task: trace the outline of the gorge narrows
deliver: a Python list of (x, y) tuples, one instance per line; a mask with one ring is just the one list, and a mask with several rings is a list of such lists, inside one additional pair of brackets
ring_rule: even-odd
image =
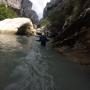
[(45, 1), (41, 0), (30, 0), (33, 4), (32, 9), (36, 11), (39, 17), (40, 20), (43, 16), (43, 11), (47, 3), (51, 1), (49, 0), (43, 0)]

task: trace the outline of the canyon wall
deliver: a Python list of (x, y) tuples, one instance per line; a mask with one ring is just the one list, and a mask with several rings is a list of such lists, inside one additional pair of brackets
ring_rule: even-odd
[(26, 17), (31, 19), (32, 20), (34, 24), (38, 24), (38, 20), (39, 22), (38, 17), (38, 16), (36, 12), (32, 10), (32, 2), (28, 0), (0, 0), (0, 4), (5, 4), (7, 6), (11, 7), (17, 12), (18, 16)]
[[(47, 5), (44, 10), (44, 18), (47, 18), (50, 23), (49, 22), (48, 28), (51, 33), (51, 37), (53, 38), (53, 46), (58, 47), (60, 52), (65, 51), (67, 54), (72, 51), (71, 56), (72, 54), (76, 55), (76, 56), (81, 58), (82, 56), (82, 59), (87, 59), (86, 61), (84, 60), (85, 62), (89, 61), (90, 64), (90, 55), (89, 57), (90, 51), (90, 0), (51, 0), (51, 2), (47, 4)], [(75, 52), (77, 53), (74, 53)]]

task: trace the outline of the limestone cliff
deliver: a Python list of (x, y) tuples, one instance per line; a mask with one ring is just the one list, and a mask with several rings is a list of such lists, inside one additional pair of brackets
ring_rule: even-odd
[[(38, 16), (37, 16), (37, 13), (34, 11), (35, 13), (33, 13), (33, 11), (32, 11), (32, 2), (28, 0), (0, 0), (0, 2), (1, 4), (5, 4), (6, 6), (9, 6), (12, 7), (17, 13), (20, 16), (31, 18), (32, 21), (36, 24), (38, 23)], [(32, 16), (34, 16), (32, 17)], [(34, 18), (33, 18), (34, 17)]]
[(12, 7), (16, 9), (20, 9), (22, 0), (0, 0), (1, 4), (2, 3), (8, 4), (7, 5)]
[(38, 24), (39, 21), (38, 16), (36, 12), (32, 10), (32, 3), (28, 0), (22, 0), (21, 7), (21, 16), (27, 17), (32, 19), (32, 21), (34, 24)]
[[(82, 59), (85, 58), (83, 59), (88, 59), (90, 64), (90, 55), (89, 57), (90, 51), (90, 0), (51, 0), (51, 2), (47, 4), (46, 8), (44, 10), (44, 18), (48, 18), (48, 19), (50, 23), (48, 27), (51, 32), (51, 34), (53, 38), (53, 42), (55, 47), (59, 47), (61, 49), (60, 51), (62, 51), (63, 48), (63, 52), (64, 51), (68, 52), (72, 50), (74, 55), (76, 54), (74, 52), (78, 53), (77, 54), (76, 56), (81, 58), (82, 57)], [(79, 55), (83, 55), (81, 56)], [(84, 60), (82, 60), (80, 60), (82, 61)], [(87, 60), (86, 61), (87, 63)]]

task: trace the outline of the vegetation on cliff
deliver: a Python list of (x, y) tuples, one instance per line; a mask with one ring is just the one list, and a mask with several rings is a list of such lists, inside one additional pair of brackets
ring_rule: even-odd
[(48, 19), (42, 19), (40, 22), (40, 27), (47, 27), (47, 26), (49, 23)]
[(13, 9), (2, 4), (0, 6), (0, 20), (2, 20), (8, 18), (13, 18), (17, 16), (16, 13)]

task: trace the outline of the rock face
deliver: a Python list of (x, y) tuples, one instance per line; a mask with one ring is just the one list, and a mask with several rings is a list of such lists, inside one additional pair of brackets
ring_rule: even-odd
[(44, 13), (43, 11), (44, 15), (43, 13), (44, 17), (47, 17), (49, 13), (49, 11), (52, 12), (50, 11), (56, 8), (54, 7), (57, 7), (60, 3), (61, 5), (61, 1), (63, 0), (51, 0), (51, 2), (47, 3), (46, 7), (44, 9)]
[(34, 24), (38, 24), (39, 21), (37, 13), (31, 9), (32, 7), (32, 3), (28, 0), (22, 0), (21, 7), (21, 16), (27, 17), (32, 19), (32, 21)]
[(39, 20), (37, 14), (34, 10), (31, 10), (31, 14), (30, 15), (32, 16), (30, 16), (34, 24), (38, 25), (39, 24)]
[(0, 21), (0, 34), (13, 34), (26, 35), (34, 35), (35, 34), (35, 30), (32, 23), (30, 19), (26, 18), (15, 18), (13, 19), (6, 19), (2, 21)]
[[(90, 0), (51, 0), (51, 2), (47, 4), (46, 8), (44, 10), (44, 18), (48, 18), (48, 19), (50, 23), (49, 27), (48, 27), (50, 30), (52, 34), (54, 46), (59, 47), (68, 47), (70, 51), (70, 48), (74, 50), (74, 51), (76, 50), (80, 50), (79, 53), (85, 53), (86, 55), (85, 59), (87, 57), (89, 57), (90, 51)], [(89, 59), (90, 61), (90, 58)]]
[(0, 0), (1, 5), (2, 4), (5, 4), (12, 7), (12, 8), (20, 10), (19, 9), (21, 8), (21, 4), (22, 0)]
[[(27, 17), (31, 19), (33, 22), (33, 23), (38, 24), (38, 20), (39, 22), (38, 17), (38, 16), (35, 11), (32, 11), (32, 5), (31, 1), (27, 0), (0, 0), (0, 3), (3, 4), (4, 4), (11, 7), (17, 12), (19, 16)], [(33, 14), (33, 12), (34, 12), (34, 13)]]
[(26, 0), (22, 0), (21, 5), (21, 16), (24, 16), (29, 17), (30, 15), (31, 10), (32, 6), (32, 3), (30, 1)]

